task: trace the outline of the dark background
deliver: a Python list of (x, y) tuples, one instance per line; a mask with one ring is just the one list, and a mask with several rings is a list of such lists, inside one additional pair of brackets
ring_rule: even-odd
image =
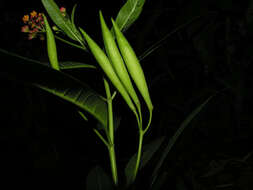
[[(136, 22), (126, 33), (127, 37), (138, 55), (142, 55), (144, 51), (167, 34), (196, 16), (201, 17), (164, 40), (161, 47), (141, 61), (146, 76), (154, 106), (154, 116), (151, 128), (146, 138), (145, 143), (165, 135), (168, 141), (188, 114), (211, 95), (218, 93), (188, 127), (171, 152), (163, 169), (168, 173), (167, 186), (173, 189), (180, 189), (177, 184), (183, 184), (185, 189), (219, 189), (219, 185), (229, 185), (223, 189), (251, 189), (253, 176), (251, 156), (243, 162), (239, 160), (252, 151), (252, 32), (251, 13), (249, 9), (251, 1), (208, 1), (194, 0), (190, 1), (180, 0), (169, 1), (165, 0), (147, 1), (140, 17)], [(86, 175), (96, 165), (100, 165), (110, 174), (109, 163), (106, 149), (91, 129), (97, 124), (91, 117), (88, 122), (84, 122), (78, 114), (75, 107), (54, 96), (33, 87), (1, 78), (0, 103), (1, 107), (0, 124), (0, 171), (2, 175), (0, 179), (0, 184), (8, 185), (8, 189), (14, 186), (38, 189), (53, 187), (59, 189), (63, 187), (74, 189), (84, 189)], [(34, 10), (38, 12), (46, 12), (39, 1), (18, 1), (14, 2), (3, 0), (0, 5), (1, 48), (41, 61), (47, 61), (46, 42), (38, 39), (27, 41), (27, 36), (20, 31), (23, 24), (22, 17)], [(76, 24), (82, 27), (95, 39), (102, 44), (98, 15), (98, 11), (102, 10), (105, 18), (108, 22), (111, 17), (115, 18), (124, 1), (104, 1), (94, 0), (93, 4), (82, 1), (55, 1), (60, 6), (66, 7), (69, 14), (75, 2), (78, 4), (76, 12)], [(121, 125), (116, 134), (116, 145), (120, 169), (122, 169), (136, 149), (137, 137), (137, 129), (134, 118), (119, 97), (115, 102), (115, 110), (121, 117)], [(87, 61), (96, 64), (88, 54), (57, 41), (59, 60)], [(104, 93), (103, 86), (100, 73), (85, 71), (67, 71), (86, 82), (99, 92)], [(156, 159), (141, 175), (141, 179), (146, 177)], [(1, 60), (1, 64), (9, 64), (5, 60)]]

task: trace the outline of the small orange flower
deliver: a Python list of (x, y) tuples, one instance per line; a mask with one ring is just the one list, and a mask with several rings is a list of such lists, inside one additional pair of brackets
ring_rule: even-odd
[(38, 36), (41, 38), (39, 39), (43, 39), (43, 37), (41, 37), (45, 31), (44, 27), (44, 23), (42, 15), (42, 13), (38, 13), (35, 11), (33, 11), (29, 14), (31, 15), (24, 15), (23, 17), (23, 21), (26, 25), (21, 28), (21, 32), (28, 33), (28, 39), (30, 40), (36, 38)]
[(32, 11), (30, 14), (32, 18), (36, 17), (37, 16), (37, 12), (36, 11)]
[(29, 15), (24, 15), (23, 18), (23, 22), (26, 23), (29, 21)]
[(37, 22), (41, 22), (43, 19), (42, 15), (39, 14), (35, 21)]
[[(44, 25), (43, 14), (41, 13), (37, 13), (37, 12), (33, 10), (34, 11), (30, 12), (30, 15), (24, 15), (22, 19), (25, 24), (27, 24), (22, 27), (21, 28), (21, 32), (26, 33), (28, 33), (28, 39), (30, 40), (36, 38), (38, 35), (42, 41), (43, 40), (45, 39), (44, 35), (45, 31)], [(63, 16), (66, 16), (66, 9), (65, 7), (61, 7), (60, 10)], [(59, 32), (59, 31), (60, 30), (56, 31)]]

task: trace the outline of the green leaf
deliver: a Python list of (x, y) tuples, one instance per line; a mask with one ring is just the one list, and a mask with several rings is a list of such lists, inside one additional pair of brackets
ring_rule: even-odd
[(181, 124), (178, 129), (175, 133), (171, 138), (163, 152), (158, 162), (157, 163), (152, 175), (152, 180), (151, 185), (153, 185), (158, 175), (158, 173), (162, 165), (171, 149), (174, 145), (176, 142), (178, 138), (182, 133), (184, 130), (188, 125), (197, 115), (197, 114), (201, 112), (201, 111), (204, 107), (210, 100), (213, 96), (212, 96), (207, 99), (207, 100), (192, 111)]
[(76, 10), (77, 5), (76, 3), (73, 7), (71, 15), (71, 22), (74, 23), (75, 10)]
[(120, 10), (116, 18), (116, 22), (119, 28), (122, 32), (126, 31), (138, 18), (140, 15), (142, 11), (143, 6), (145, 2), (145, 0), (128, 0), (123, 6)]
[(1, 66), (0, 72), (0, 76), (15, 80), (22, 83), (29, 84), (38, 87), (75, 105), (94, 116), (103, 126), (107, 126), (107, 105), (105, 101), (93, 90), (84, 83), (75, 78), (71, 76), (55, 70), (48, 67), (40, 63), (40, 62), (25, 58), (14, 53), (10, 53), (6, 50), (0, 49), (0, 59), (5, 61)]
[[(93, 65), (80, 62), (70, 61), (63, 61), (59, 62), (60, 69), (63, 70), (78, 69), (96, 69), (96, 66)], [(42, 64), (46, 66), (50, 67), (50, 64), (47, 62), (39, 62), (39, 64)]]
[(77, 69), (84, 68), (91, 69), (95, 69), (97, 68), (93, 65), (80, 62), (69, 61), (65, 61), (63, 62), (59, 62), (61, 70), (62, 69), (66, 69), (64, 70), (71, 69)]
[[(115, 133), (116, 132), (119, 126), (121, 121), (121, 117), (117, 115), (116, 117), (115, 115), (115, 113), (113, 118), (114, 120), (113, 124), (114, 128)], [(105, 129), (103, 125), (101, 123), (97, 123), (96, 128), (96, 129), (100, 130), (104, 130)]]
[[(151, 159), (155, 152), (158, 150), (165, 138), (163, 137), (161, 137), (151, 142), (150, 143), (143, 146), (143, 151), (142, 155), (139, 169), (141, 170)], [(136, 163), (137, 153), (135, 153), (130, 159), (125, 168), (125, 173), (127, 184), (128, 185), (130, 185), (132, 183), (132, 179), (134, 172)]]
[(168, 33), (159, 40), (152, 45), (143, 52), (138, 58), (140, 61), (142, 60), (149, 55), (164, 45), (165, 43), (168, 39), (168, 38), (173, 36), (173, 34), (175, 34), (181, 30), (185, 28), (196, 21), (201, 18), (201, 16), (197, 16), (195, 17), (190, 19), (186, 22), (180, 25), (170, 32)]
[(86, 179), (86, 190), (113, 190), (113, 187), (112, 182), (110, 178), (104, 171), (100, 166), (97, 166), (91, 170), (88, 175)]
[(78, 30), (74, 27), (73, 26), (70, 19), (63, 16), (59, 8), (55, 2), (53, 1), (55, 0), (42, 0), (42, 3), (43, 5), (47, 11), (50, 17), (57, 26), (69, 37), (73, 40), (77, 41), (81, 43), (82, 43), (82, 38)]
[(71, 22), (73, 27), (77, 30), (77, 29), (74, 23), (75, 9), (76, 11), (77, 4), (75, 4), (72, 10), (71, 17)]
[(156, 181), (154, 185), (153, 185), (151, 190), (161, 190), (164, 184), (168, 181), (168, 176), (169, 178), (168, 172), (164, 171), (166, 172), (164, 172), (161, 174), (159, 176)]

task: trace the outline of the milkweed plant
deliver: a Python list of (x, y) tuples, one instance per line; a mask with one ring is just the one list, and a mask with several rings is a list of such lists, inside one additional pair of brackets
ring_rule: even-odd
[[(24, 26), (22, 26), (21, 31), (28, 34), (28, 39), (30, 40), (38, 37), (42, 40), (46, 39), (47, 43), (47, 52), (51, 68), (60, 71), (61, 69), (58, 61), (57, 50), (55, 39), (55, 35), (59, 32), (67, 36), (71, 39), (62, 41), (91, 53), (94, 57), (104, 74), (103, 80), (106, 94), (104, 100), (107, 104), (107, 122), (105, 128), (105, 135), (95, 129), (94, 130), (98, 137), (105, 145), (108, 149), (111, 167), (112, 178), (115, 185), (117, 186), (118, 182), (118, 175), (115, 151), (113, 99), (117, 93), (120, 94), (123, 99), (136, 118), (138, 129), (139, 137), (137, 154), (133, 162), (135, 162), (129, 182), (130, 183), (134, 182), (138, 173), (140, 165), (142, 153), (143, 139), (150, 126), (152, 118), (153, 105), (150, 96), (144, 73), (137, 57), (133, 49), (116, 22), (111, 18), (112, 30), (109, 29), (104, 19), (101, 10), (99, 13), (100, 22), (104, 45), (104, 47), (99, 47), (98, 45), (81, 27), (77, 28), (74, 23), (74, 13), (76, 6), (73, 9), (71, 19), (68, 15), (65, 7), (58, 8), (57, 4), (52, 0), (42, 0), (42, 2), (49, 15), (54, 22), (55, 26), (50, 26), (48, 19), (46, 14), (33, 11), (28, 15), (24, 15), (23, 18)], [(144, 101), (149, 112), (149, 119), (143, 122), (142, 111)], [(112, 94), (111, 92), (111, 83), (116, 91)], [(82, 117), (86, 119), (82, 112), (79, 112)], [(74, 44), (73, 40), (79, 43)]]
[[(103, 16), (102, 11), (98, 13), (101, 29), (101, 34), (103, 41), (103, 47), (100, 47), (94, 39), (81, 27), (75, 26), (75, 12), (77, 5), (74, 5), (70, 16), (65, 7), (60, 7), (52, 0), (41, 0), (41, 1), (47, 13), (38, 13), (34, 11), (22, 17), (23, 25), (20, 31), (26, 34), (29, 40), (36, 38), (47, 41), (47, 52), (50, 68), (39, 65), (33, 66), (39, 73), (40, 69), (48, 70), (45, 72), (60, 76), (55, 78), (53, 85), (50, 83), (50, 79), (44, 77), (43, 80), (33, 74), (32, 77), (34, 81), (25, 81), (34, 85), (63, 99), (72, 103), (83, 110), (77, 112), (86, 122), (87, 118), (86, 113), (96, 118), (102, 128), (94, 127), (93, 129), (95, 133), (108, 150), (111, 169), (111, 180), (115, 187), (119, 186), (119, 181), (118, 168), (115, 150), (115, 132), (117, 116), (113, 110), (113, 101), (116, 96), (120, 95), (132, 113), (136, 121), (138, 136), (138, 147), (135, 154), (130, 158), (124, 170), (126, 187), (134, 183), (139, 172), (151, 159), (164, 140), (164, 136), (147, 144), (143, 145), (143, 140), (146, 134), (150, 129), (152, 120), (153, 106), (147, 83), (145, 77), (145, 73), (142, 68), (139, 60), (135, 53), (134, 49), (126, 38), (124, 34), (139, 16), (142, 11), (145, 0), (129, 0), (123, 5), (115, 19), (111, 18), (110, 29)], [(74, 77), (64, 73), (63, 69), (69, 69), (77, 68), (98, 69), (102, 70), (101, 82), (103, 81), (106, 96), (101, 95), (96, 93)], [(88, 55), (92, 56), (97, 63), (96, 65), (92, 65), (75, 62), (62, 62), (58, 60), (56, 39), (81, 50)], [(159, 176), (159, 171), (168, 153), (171, 149), (177, 139), (187, 125), (209, 100), (210, 98), (192, 112), (180, 126), (178, 130), (169, 142), (157, 163), (151, 176), (150, 185), (154, 185)], [(110, 189), (107, 182), (103, 184), (93, 184), (90, 186), (88, 182), (87, 189)], [(99, 168), (95, 168), (87, 178), (87, 182), (93, 176), (97, 179), (97, 173), (102, 173)], [(29, 62), (32, 60), (20, 56), (15, 56)], [(0, 49), (0, 53), (9, 54), (5, 51)], [(104, 179), (108, 179), (107, 175), (102, 175)], [(37, 63), (39, 61), (31, 61)], [(17, 71), (16, 75), (20, 75)]]

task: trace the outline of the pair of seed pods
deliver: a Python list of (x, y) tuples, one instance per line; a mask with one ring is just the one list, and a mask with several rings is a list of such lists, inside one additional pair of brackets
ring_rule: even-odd
[(122, 33), (115, 22), (112, 20), (113, 27), (117, 42), (117, 45), (112, 34), (105, 22), (102, 14), (100, 10), (99, 14), (103, 38), (106, 54), (104, 52), (91, 38), (85, 31), (80, 28), (80, 30), (86, 41), (90, 49), (96, 60), (104, 72), (122, 96), (132, 111), (133, 110), (136, 114), (135, 104), (137, 108), (140, 108), (140, 102), (132, 84), (130, 77), (130, 75), (143, 98), (146, 103), (149, 110), (152, 111), (153, 107), (149, 93), (144, 74), (138, 59), (134, 51), (127, 40)]
[[(84, 30), (80, 28), (80, 30), (84, 37), (92, 53), (100, 66), (112, 83), (116, 88), (122, 96), (130, 108), (132, 110), (136, 113), (135, 105), (140, 111), (140, 102), (132, 84), (130, 77), (130, 75), (143, 98), (146, 103), (148, 108), (151, 113), (153, 108), (145, 78), (143, 71), (136, 55), (129, 43), (120, 30), (117, 25), (112, 19), (113, 28), (116, 36), (117, 45), (111, 33), (104, 20), (101, 10), (99, 14), (104, 43), (107, 55), (104, 52), (89, 36)], [(45, 15), (43, 15), (45, 25), (47, 40), (47, 47), (49, 60), (52, 68), (60, 71), (57, 55), (55, 40), (54, 35), (49, 25)]]

